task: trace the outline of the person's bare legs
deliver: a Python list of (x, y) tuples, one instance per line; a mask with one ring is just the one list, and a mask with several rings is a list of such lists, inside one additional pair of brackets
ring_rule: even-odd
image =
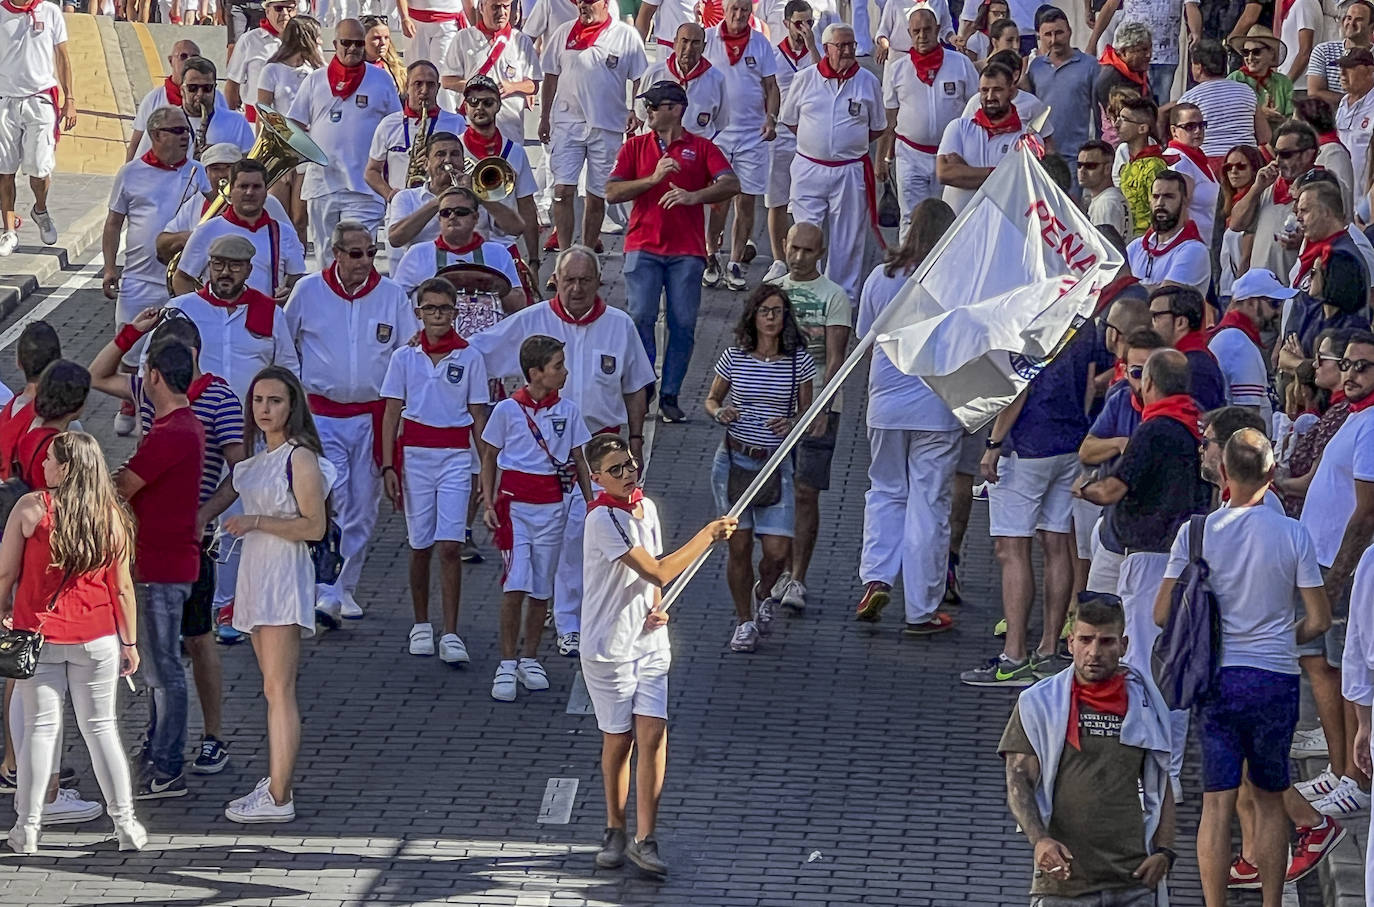
[(0, 174), (0, 213), (3, 213), (3, 221), (2, 230), (7, 231), (17, 230), (17, 218), (15, 210), (16, 200), (16, 174)]
[(417, 624), (429, 623), (429, 581), (433, 550), (432, 546), (424, 549), (411, 549), (409, 563), (409, 581), (414, 619)]
[[(758, 587), (765, 595), (769, 593), (791, 560), (792, 548), (792, 539), (784, 536), (760, 535), (761, 545), (761, 554), (758, 567), (759, 578)], [(752, 586), (748, 594), (752, 597)]]
[(299, 750), (301, 729), (296, 689), (300, 644), (300, 627), (292, 626), (260, 626), (254, 629), (251, 638), (263, 678), (263, 688), (268, 707), (269, 790), (278, 806), (291, 801), (294, 770)]
[[(584, 199), (584, 209), (582, 243), (591, 248), (595, 248), (602, 230), (606, 205), (604, 198), (588, 192)], [(563, 234), (559, 234), (560, 249), (565, 248)], [(569, 225), (571, 230), (571, 215), (569, 215)]]
[(1001, 579), (1003, 610), (1007, 625), (1004, 649), (1006, 656), (1015, 661), (1024, 661), (1027, 657), (1029, 611), (1033, 597), (1034, 577), (1031, 559), (1031, 537), (994, 537), (996, 556), (1001, 569)]
[[(798, 480), (794, 486), (794, 503), (795, 511), (791, 566), (792, 578), (804, 583), (816, 543), (819, 527), (819, 491)], [(767, 585), (764, 589), (772, 589)]]
[(772, 256), (776, 261), (785, 261), (786, 235), (791, 225), (791, 219), (785, 205), (767, 209), (766, 217)]
[(742, 194), (736, 196), (734, 200), (734, 216), (730, 262), (742, 262), (747, 242), (752, 238), (754, 228), (757, 203), (759, 196)]
[(753, 538), (752, 530), (741, 529), (735, 531), (728, 540), (727, 581), (736, 609), (738, 622), (742, 623), (751, 620), (753, 615), (752, 606), (753, 570), (752, 566)]
[(561, 184), (555, 186), (552, 204), (552, 218), (559, 245), (559, 251), (563, 251), (573, 244), (576, 186)]
[(606, 825), (610, 828), (626, 830), (626, 808), (628, 799), (630, 779), (630, 762), (634, 744), (634, 734), (629, 731), (618, 734), (603, 733), (603, 743), (601, 760), (606, 806)]
[[(1044, 624), (1038, 650), (1041, 655), (1052, 655), (1057, 651), (1061, 633), (1067, 614), (1074, 581), (1073, 551), (1074, 539), (1073, 534), (1042, 531), (1037, 532), (1043, 554), (1043, 602)], [(1010, 618), (1008, 618), (1008, 634), (1010, 635)]]
[(548, 599), (537, 599), (529, 597), (524, 621), (523, 658), (536, 660), (547, 613)]
[(953, 481), (953, 491), (950, 520), (951, 531), (950, 540), (950, 552), (956, 555), (960, 553), (969, 522), (973, 499), (974, 475), (956, 472)]
[(1284, 881), (1288, 862), (1289, 824), (1281, 792), (1264, 791), (1257, 788), (1252, 788), (1255, 812), (1255, 840), (1252, 850), (1254, 854), (1254, 864), (1259, 871), (1262, 888), (1262, 907), (1281, 907)]
[(499, 630), (501, 657), (503, 661), (515, 661), (517, 657), (522, 605), (526, 593), (518, 591), (503, 592), (500, 615)]
[(34, 197), (34, 210), (41, 213), (46, 213), (47, 209), (47, 200), (50, 183), (50, 178), (31, 177), (29, 179), (30, 187)]
[(440, 541), (435, 544), (439, 557), (441, 588), (443, 611), (443, 634), (456, 634), (459, 615), (462, 576), (461, 543), (453, 541)]
[(222, 711), (222, 671), (219, 653), (210, 632), (184, 638), (185, 647), (191, 659), (193, 678), (202, 714), (205, 735), (222, 739), (221, 719)]
[(1204, 898), (1207, 907), (1225, 907), (1226, 903), (1231, 855), (1231, 843), (1230, 820), (1235, 808), (1237, 791), (1204, 792), (1202, 812), (1197, 832), (1196, 848)]
[(1341, 692), (1340, 670), (1330, 666), (1324, 654), (1300, 657), (1300, 665), (1308, 676), (1318, 716), (1328, 744), (1329, 758), (1333, 772), (1338, 778), (1348, 776), (1356, 770), (1349, 756), (1350, 746), (1346, 733), (1344, 702)]
[(656, 819), (666, 771), (666, 747), (667, 739), (665, 719), (635, 714), (634, 719), (634, 736), (638, 752), (636, 770), (636, 811), (637, 821), (635, 837), (639, 840), (652, 836), (656, 827)]
[(707, 253), (708, 257), (719, 252), (723, 244), (725, 226), (729, 211), (729, 202), (721, 202), (707, 206), (708, 216), (708, 223), (706, 241)]

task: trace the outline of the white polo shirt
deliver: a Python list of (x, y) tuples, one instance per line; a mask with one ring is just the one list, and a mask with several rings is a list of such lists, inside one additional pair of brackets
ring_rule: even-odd
[(651, 653), (670, 649), (670, 640), (666, 628), (644, 633), (644, 622), (657, 600), (656, 587), (619, 559), (633, 548), (640, 547), (656, 558), (663, 554), (663, 534), (656, 505), (645, 496), (640, 502), (642, 516), (637, 518), (631, 513), (606, 507), (594, 507), (587, 515), (583, 531), (584, 588), (581, 612), (581, 657), (589, 661), (619, 663), (629, 662)]
[(125, 227), (122, 280), (165, 286), (166, 266), (156, 259), (156, 239), (166, 228), (185, 200), (203, 198), (202, 193), (210, 189), (203, 167), (189, 158), (175, 172), (145, 164), (140, 156), (123, 165), (116, 174), (108, 203), (109, 210), (125, 215)]
[[(816, 65), (810, 55), (809, 51), (804, 51), (800, 60), (795, 60), (787, 53), (782, 50), (782, 43), (787, 40), (784, 36), (779, 42), (773, 45), (773, 49), (775, 64), (775, 74), (780, 96), (780, 109), (781, 102), (786, 100), (791, 85), (797, 73), (802, 70)], [(819, 40), (817, 40), (817, 48), (820, 52)], [(786, 132), (790, 135), (792, 131), (787, 128)], [(784, 130), (780, 128), (780, 135)]]
[[(689, 80), (684, 82), (679, 75), (668, 67), (666, 55), (664, 59), (649, 66), (641, 80), (641, 92), (660, 81), (671, 81), (683, 85), (687, 94), (688, 104), (683, 116), (683, 126), (690, 131), (710, 139), (715, 137), (729, 122), (729, 118), (725, 78), (720, 69), (704, 58), (698, 65), (698, 72)], [(647, 110), (641, 98), (635, 105), (640, 119), (647, 119)]]
[(412, 243), (393, 270), (393, 278), (403, 289), (407, 297), (412, 296), (419, 285), (425, 280), (436, 275), (440, 269), (462, 262), (483, 264), (501, 272), (511, 283), (513, 288), (521, 286), (521, 279), (506, 245), (488, 240), (481, 244), (479, 257), (477, 248), (465, 253), (460, 254), (439, 250), (434, 241)]
[(1348, 523), (1355, 510), (1355, 481), (1374, 482), (1374, 412), (1367, 409), (1350, 414), (1324, 448), (1309, 486), (1300, 520), (1312, 536), (1319, 564), (1324, 567), (1331, 567), (1339, 550)]
[(240, 96), (245, 108), (257, 102), (257, 90), (262, 70), (269, 59), (281, 46), (281, 38), (260, 26), (249, 30), (235, 42), (233, 55), (230, 59), (224, 76), (226, 80), (236, 82), (240, 87)]
[(370, 292), (354, 301), (340, 297), (327, 285), (321, 272), (303, 277), (294, 287), (283, 313), (288, 331), (299, 355), (301, 380), (307, 392), (321, 395), (337, 403), (363, 403), (377, 400), (393, 352), (405, 346), (421, 327), (402, 288), (384, 276)]
[[(518, 213), (518, 200), (534, 196), (538, 188), (527, 153), (521, 144), (503, 136), (502, 146), (500, 156), (511, 166), (515, 173), (515, 190), (498, 204)], [(517, 244), (519, 237), (499, 231), (490, 220), (490, 213), (484, 208), (480, 211), (477, 231), (491, 241), (508, 246)], [(466, 153), (470, 156), (475, 156), (473, 148), (465, 146)]]
[(868, 154), (870, 131), (877, 132), (886, 128), (886, 114), (878, 78), (862, 68), (853, 76), (844, 80), (824, 78), (816, 66), (798, 71), (781, 106), (779, 122), (795, 125), (798, 153), (823, 161), (859, 160)]
[[(217, 91), (216, 102), (207, 127), (203, 117), (183, 114), (192, 132), (192, 140), (188, 151), (194, 154), (197, 138), (205, 130), (205, 148), (221, 143), (230, 143), (246, 154), (253, 146), (255, 139), (254, 130), (243, 115), (225, 106)], [(141, 155), (151, 148), (151, 139), (146, 130), (136, 151), (136, 156)]]
[(661, 46), (672, 48), (677, 30), (683, 23), (699, 23), (698, 7), (701, 5), (695, 0), (661, 0), (653, 16), (653, 25), (652, 29), (653, 39)]
[[(402, 190), (393, 196), (389, 204), (386, 222), (388, 231), (393, 224), (413, 214), (436, 197), (427, 185)], [(404, 251), (417, 244), (425, 242), (433, 243), (439, 235), (439, 227), (436, 215), (416, 235), (411, 242), (400, 248)], [(494, 237), (496, 233), (488, 211), (483, 206), (479, 211), (477, 225), (475, 231), (486, 237)], [(520, 184), (517, 177), (517, 192)]]
[(210, 304), (195, 292), (172, 298), (167, 307), (183, 311), (195, 324), (201, 336), (201, 349), (198, 359), (201, 370), (224, 379), (241, 401), (245, 400), (253, 379), (262, 368), (275, 364), (299, 375), (299, 361), (282, 312), (274, 312), (271, 336), (255, 336), (246, 328), (247, 306), (241, 305), (231, 309)]
[(1374, 91), (1370, 91), (1357, 101), (1353, 101), (1348, 94), (1343, 95), (1335, 113), (1337, 129), (1341, 142), (1350, 153), (1352, 168), (1358, 186), (1364, 185), (1371, 138), (1374, 134)]
[(469, 339), (485, 356), (489, 375), (499, 378), (520, 377), (519, 348), (524, 339), (535, 334), (551, 336), (565, 343), (564, 351), (569, 374), (563, 395), (577, 402), (591, 432), (628, 423), (623, 395), (634, 393), (656, 381), (656, 374), (645, 352), (632, 320), (624, 311), (609, 307), (595, 320), (583, 325), (575, 325), (561, 319), (545, 301), (511, 314), (494, 326)]
[[(958, 154), (968, 166), (983, 167), (995, 167), (1013, 147), (1024, 131), (989, 136), (988, 131), (967, 115), (952, 121), (947, 125), (938, 147), (937, 155)], [(952, 208), (956, 215), (960, 213), (977, 192), (975, 190), (944, 186), (941, 198)]]
[[(486, 74), (498, 83), (522, 81), (529, 78), (538, 83), (543, 76), (537, 52), (530, 37), (518, 29), (512, 28), (498, 55), (491, 59), (494, 42), (488, 39), (481, 29), (474, 26), (459, 31), (454, 41), (450, 43), (441, 66), (441, 74), (468, 80), (479, 74)], [(526, 100), (524, 96), (513, 95), (503, 98), (497, 117), (497, 128), (504, 134), (523, 141)]]
[(421, 135), (427, 137), (437, 132), (448, 132), (460, 137), (466, 128), (466, 120), (460, 115), (439, 109), (437, 115), (418, 120), (406, 116), (403, 110), (389, 114), (380, 121), (371, 139), (368, 156), (371, 161), (383, 161), (388, 185), (396, 189), (406, 188), (405, 181), (410, 161), (410, 150), (417, 137)]
[(722, 27), (707, 29), (704, 55), (723, 76), (729, 107), (728, 122), (717, 138), (717, 143), (732, 150), (750, 148), (763, 142), (760, 132), (766, 119), (764, 81), (767, 77), (776, 75), (776, 57), (773, 46), (762, 32), (751, 28), (744, 53), (737, 63), (732, 65), (722, 35)]
[(1127, 258), (1132, 274), (1145, 285), (1154, 286), (1167, 282), (1193, 287), (1205, 296), (1211, 279), (1210, 258), (1207, 245), (1197, 238), (1195, 224), (1190, 232), (1187, 225), (1168, 242), (1161, 244), (1152, 229), (1129, 243), (1127, 250)]
[(568, 49), (566, 43), (573, 26), (571, 20), (555, 29), (545, 44), (541, 64), (544, 74), (559, 76), (550, 119), (553, 132), (571, 130), (574, 135), (584, 134), (587, 127), (624, 134), (630, 111), (626, 100), (627, 84), (641, 77), (648, 66), (643, 44), (636, 29), (625, 23), (612, 19), (590, 48), (580, 51)]
[(470, 426), (474, 421), (467, 407), (474, 404), (486, 405), (490, 398), (487, 373), (483, 356), (470, 346), (451, 351), (435, 364), (420, 346), (403, 345), (391, 355), (381, 386), (381, 397), (403, 401), (402, 418), (437, 428)]
[[(247, 284), (268, 296), (274, 295), (276, 288), (282, 285), (287, 275), (305, 274), (304, 249), (290, 220), (280, 220), (268, 215), (275, 226), (265, 224), (253, 230), (233, 224), (221, 214), (195, 227), (187, 241), (177, 269), (202, 282), (206, 279), (209, 260), (209, 248), (214, 239), (224, 235), (241, 235), (250, 240), (256, 249)], [(272, 239), (274, 232), (277, 238), (277, 247), (273, 248)]]
[(881, 13), (875, 37), (888, 39), (890, 51), (888, 67), (892, 66), (896, 57), (909, 51), (912, 47), (908, 29), (911, 13), (918, 5), (930, 8), (937, 18), (937, 37), (942, 40), (955, 31), (947, 0), (888, 0)]
[[(484, 442), (498, 448), (497, 463), (499, 469), (546, 475), (554, 474), (556, 470), (550, 458), (562, 463), (570, 459), (572, 449), (586, 443), (591, 437), (577, 405), (569, 398), (560, 394), (560, 398), (552, 405), (533, 410), (523, 407), (512, 398), (503, 399), (493, 408), (481, 437)], [(525, 412), (538, 428), (548, 452), (536, 441), (527, 421)]]
[(302, 198), (308, 200), (342, 191), (372, 193), (363, 178), (370, 144), (378, 125), (385, 116), (401, 109), (395, 86), (389, 74), (377, 67), (364, 64), (364, 74), (357, 90), (347, 98), (336, 98), (331, 92), (327, 67), (322, 67), (305, 78), (288, 114), (290, 118), (307, 127), (313, 140), (329, 158), (326, 166), (307, 164), (301, 192)]
[[(1018, 88), (1012, 99), (1012, 104), (1016, 109), (1023, 125), (1029, 125), (1049, 106), (1031, 92)], [(980, 109), (981, 101), (975, 81), (973, 94), (965, 104), (963, 115), (970, 118)], [(1047, 138), (1052, 136), (1054, 131), (1052, 120), (1047, 118), (1039, 135)]]
[(978, 73), (970, 60), (962, 54), (946, 49), (941, 65), (932, 84), (928, 85), (917, 76), (916, 69), (905, 52), (887, 68), (883, 90), (885, 108), (898, 110), (896, 129), (898, 136), (918, 145), (938, 147), (949, 123), (961, 116), (967, 101), (978, 96)]
[(1187, 213), (1189, 218), (1195, 223), (1204, 242), (1209, 242), (1214, 228), (1219, 190), (1219, 184), (1209, 169), (1201, 167), (1184, 153), (1170, 146), (1164, 149), (1163, 156), (1171, 169), (1186, 176), (1191, 184)]
[(55, 3), (39, 2), (31, 11), (15, 13), (0, 6), (0, 88), (0, 98), (21, 98), (44, 92), (58, 85), (55, 64), (55, 47), (68, 41), (67, 27), (60, 8)]

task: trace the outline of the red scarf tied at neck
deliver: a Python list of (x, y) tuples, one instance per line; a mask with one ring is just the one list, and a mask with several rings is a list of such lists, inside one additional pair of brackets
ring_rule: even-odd
[(817, 66), (823, 78), (828, 79), (837, 79), (840, 81), (845, 81), (853, 77), (861, 69), (856, 60), (848, 69), (843, 72), (837, 72), (830, 64), (827, 57), (822, 56)]
[(1213, 355), (1208, 346), (1209, 334), (1201, 329), (1190, 331), (1177, 339), (1174, 344), (1175, 349), (1186, 354), (1192, 352), (1205, 352), (1209, 355)]
[(1126, 79), (1139, 87), (1142, 97), (1153, 99), (1153, 93), (1150, 88), (1146, 74), (1138, 73), (1131, 69), (1119, 55), (1113, 46), (1108, 45), (1099, 59), (1099, 63), (1111, 66)]
[(1270, 72), (1263, 76), (1260, 76), (1250, 70), (1248, 66), (1242, 65), (1240, 70), (1243, 75), (1255, 81), (1258, 88), (1262, 91), (1266, 91), (1268, 81), (1274, 75), (1274, 70), (1271, 68)]
[(446, 355), (454, 351), (466, 348), (469, 344), (455, 330), (451, 329), (437, 340), (431, 341), (426, 331), (422, 331), (420, 335), (420, 344), (423, 351), (430, 355)]
[(1200, 149), (1171, 140), (1168, 146), (1168, 150), (1177, 152), (1182, 156), (1188, 158), (1209, 181), (1215, 182), (1215, 177), (1205, 153)]
[(476, 128), (469, 123), (461, 135), (465, 147), (477, 160), (500, 155), (504, 144), (503, 138), (499, 130), (494, 130), (490, 138), (479, 135)]
[(1185, 241), (1194, 240), (1201, 242), (1201, 237), (1195, 222), (1190, 220), (1186, 222), (1184, 226), (1173, 238), (1163, 245), (1158, 245), (1158, 235), (1152, 228), (1146, 231), (1142, 239), (1142, 248), (1149, 256), (1156, 257), (1164, 255)]
[(244, 326), (252, 333), (259, 336), (268, 337), (272, 336), (274, 315), (278, 307), (273, 299), (250, 287), (245, 287), (238, 299), (231, 301), (223, 300), (213, 295), (207, 287), (203, 287), (195, 294), (212, 305), (232, 311), (242, 305), (248, 307)]
[(1333, 407), (1340, 403), (1346, 402), (1346, 396), (1343, 388), (1337, 388), (1331, 392), (1328, 405), (1329, 407)]
[(593, 46), (598, 38), (612, 24), (609, 15), (603, 22), (587, 24), (579, 18), (574, 21), (565, 43), (565, 48), (578, 51), (585, 50)]
[(1014, 105), (1009, 105), (1007, 114), (1000, 120), (995, 123), (989, 119), (984, 110), (980, 107), (973, 117), (973, 121), (987, 132), (989, 139), (1000, 135), (1017, 133), (1022, 130), (1022, 124), (1017, 110)]
[(1299, 267), (1294, 283), (1295, 287), (1314, 267), (1319, 261), (1323, 266), (1329, 261), (1334, 241), (1343, 234), (1346, 230), (1339, 230), (1320, 240), (1307, 240), (1299, 253)]
[(696, 65), (690, 73), (681, 72), (676, 54), (674, 53), (667, 58), (666, 67), (671, 75), (684, 87), (693, 80), (699, 77), (712, 67), (710, 63), (705, 57), (700, 57)]
[(1374, 405), (1374, 393), (1371, 393), (1357, 401), (1346, 401), (1351, 413), (1358, 413)]
[(495, 41), (498, 37), (509, 40), (513, 28), (509, 22), (499, 30), (490, 29), (479, 15), (476, 25), (483, 35), (490, 41)]
[(188, 388), (187, 395), (188, 401), (194, 403), (217, 378), (209, 373), (203, 373), (192, 381)]
[(560, 297), (556, 295), (549, 302), (550, 308), (559, 319), (567, 323), (575, 325), (587, 325), (597, 320), (606, 310), (606, 306), (603, 300), (597, 295), (592, 306), (588, 312), (579, 317), (575, 317), (569, 313)]
[(174, 164), (170, 164), (162, 161), (157, 157), (153, 150), (151, 149), (141, 156), (141, 160), (146, 164), (160, 170), (173, 171), (179, 170), (185, 164), (187, 159), (184, 156), (181, 161)]
[(266, 32), (276, 37), (280, 37), (280, 30), (271, 22), (269, 18), (265, 17), (260, 22), (260, 27)]
[(510, 397), (522, 406), (536, 411), (554, 406), (560, 398), (557, 390), (550, 390), (542, 399), (537, 401), (532, 398), (527, 387), (518, 388)]
[(1199, 442), (1203, 438), (1198, 426), (1200, 414), (1196, 403), (1189, 394), (1174, 394), (1144, 405), (1142, 422), (1157, 418), (1173, 419), (1186, 427)]
[(165, 78), (164, 87), (167, 105), (179, 107), (183, 106), (183, 97), (181, 86), (174, 81), (170, 75)]
[(598, 507), (605, 507), (623, 511), (632, 515), (636, 507), (643, 499), (643, 490), (637, 487), (632, 491), (628, 500), (616, 498), (603, 490), (588, 503), (588, 513)]
[[(1293, 204), (1294, 198), (1291, 192), (1291, 185), (1287, 179), (1281, 176), (1274, 182), (1273, 191), (1273, 203), (1281, 205)], [(1325, 171), (1324, 167), (1314, 165), (1309, 172), (1314, 171)]]
[(801, 49), (795, 52), (791, 48), (791, 42), (788, 37), (784, 37), (783, 40), (776, 45), (783, 54), (788, 59), (794, 64), (798, 63), (810, 53), (804, 44)]
[(265, 208), (254, 221), (250, 222), (245, 220), (235, 212), (232, 206), (226, 205), (221, 216), (230, 223), (254, 233), (272, 221)]
[(336, 57), (329, 62), (327, 69), (327, 75), (331, 92), (334, 97), (345, 99), (353, 95), (362, 82), (366, 67), (363, 62), (351, 67), (346, 66)]
[(1338, 131), (1332, 131), (1318, 134), (1318, 142), (1319, 148), (1331, 144), (1335, 144), (1344, 147), (1343, 143), (1340, 140)]
[(1211, 333), (1214, 338), (1220, 331), (1229, 328), (1235, 328), (1240, 330), (1257, 346), (1263, 346), (1260, 334), (1253, 320), (1248, 316), (1238, 311), (1232, 310), (1226, 312)]
[(1124, 717), (1127, 711), (1129, 701), (1126, 686), (1126, 676), (1123, 671), (1104, 681), (1090, 684), (1082, 683), (1076, 676), (1072, 679), (1071, 686), (1068, 725), (1066, 731), (1066, 742), (1076, 750), (1081, 750), (1079, 724), (1081, 706), (1086, 706), (1096, 712)]
[(932, 51), (925, 53), (920, 53), (913, 47), (908, 52), (919, 80), (929, 86), (933, 85), (937, 74), (944, 60), (944, 47), (938, 44)]
[(12, 0), (0, 0), (0, 6), (12, 13), (20, 14), (25, 13), (31, 13), (39, 4), (42, 0), (33, 0), (25, 4), (20, 4), (12, 2)]
[(460, 255), (467, 254), (480, 246), (486, 240), (478, 233), (474, 232), (469, 242), (461, 246), (457, 247), (451, 245), (441, 236), (437, 237), (435, 241), (436, 248), (449, 253)]
[(337, 271), (338, 267), (337, 262), (332, 262), (322, 273), (322, 279), (334, 294), (345, 300), (354, 301), (367, 295), (379, 284), (381, 276), (375, 268), (371, 268), (368, 275), (361, 285), (351, 292), (346, 290), (339, 279)]
[(436, 105), (428, 108), (422, 111), (414, 111), (407, 102), (403, 107), (403, 116), (408, 119), (416, 119), (414, 120), (438, 118), (440, 108)]
[(747, 26), (742, 33), (735, 35), (728, 33), (726, 25), (722, 24), (719, 28), (719, 36), (726, 49), (729, 62), (731, 66), (735, 65), (743, 58), (751, 36), (751, 31)]

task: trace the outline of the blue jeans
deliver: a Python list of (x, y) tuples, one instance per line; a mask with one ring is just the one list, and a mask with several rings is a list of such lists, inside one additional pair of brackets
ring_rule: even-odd
[(689, 255), (665, 256), (637, 250), (626, 255), (624, 274), (628, 290), (627, 307), (651, 363), (656, 361), (655, 323), (658, 315), (660, 294), (666, 295), (667, 342), (661, 374), (660, 396), (675, 399), (680, 391), (694, 347), (694, 336), (701, 296), (701, 280), (705, 267), (704, 258)]
[(1178, 69), (1178, 63), (1161, 64), (1151, 63), (1149, 67), (1149, 84), (1157, 102), (1162, 105), (1169, 100), (1173, 83)]
[(182, 773), (187, 732), (188, 694), (186, 675), (180, 659), (180, 635), (184, 610), (192, 588), (192, 583), (139, 583), (135, 588), (140, 608), (139, 647), (146, 678), (153, 692), (149, 707), (149, 721), (145, 745), (148, 756), (159, 778), (172, 778)]

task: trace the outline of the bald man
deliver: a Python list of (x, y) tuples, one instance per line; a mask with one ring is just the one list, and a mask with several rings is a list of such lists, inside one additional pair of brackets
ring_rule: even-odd
[(179, 40), (173, 46), (167, 58), (170, 74), (159, 84), (146, 94), (140, 103), (133, 122), (132, 131), (126, 150), (126, 162), (132, 160), (141, 144), (146, 131), (149, 117), (154, 110), (165, 106), (182, 107), (181, 85), (186, 61), (192, 57), (200, 56), (200, 49), (195, 42), (188, 40)]

